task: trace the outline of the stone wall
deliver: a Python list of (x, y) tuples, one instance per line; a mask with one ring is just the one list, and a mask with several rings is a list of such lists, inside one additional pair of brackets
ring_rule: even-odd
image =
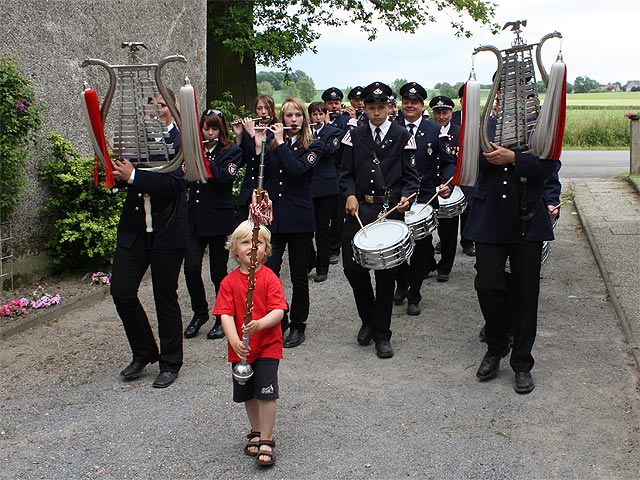
[[(84, 58), (99, 58), (113, 65), (130, 63), (128, 50), (120, 48), (123, 41), (143, 42), (149, 49), (140, 51), (140, 62), (155, 63), (164, 56), (178, 54), (186, 56), (187, 64), (175, 63), (167, 66), (165, 85), (177, 91), (182, 84), (183, 76), (187, 74), (198, 93), (200, 108), (204, 107), (205, 97), (206, 23), (206, 0), (93, 0), (3, 0), (0, 4), (0, 17), (4, 26), (0, 30), (1, 55), (10, 57), (18, 61), (40, 100), (48, 106), (44, 114), (45, 125), (42, 131), (29, 168), (28, 187), (24, 195), (24, 200), (12, 222), (14, 255), (18, 259), (36, 258), (42, 249), (43, 227), (39, 212), (47, 193), (38, 180), (36, 173), (47, 146), (44, 141), (49, 131), (58, 132), (83, 154), (93, 154), (82, 118), (80, 98), (84, 79), (97, 91), (101, 100), (107, 84), (106, 71), (100, 67), (80, 68)], [(14, 263), (14, 271), (21, 268), (19, 261)]]

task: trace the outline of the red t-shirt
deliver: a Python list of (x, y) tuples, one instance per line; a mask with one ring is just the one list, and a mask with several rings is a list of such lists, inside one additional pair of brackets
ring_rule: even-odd
[[(237, 333), (242, 339), (242, 327), (246, 310), (246, 298), (249, 275), (242, 272), (238, 267), (226, 276), (221, 283), (213, 310), (213, 315), (230, 315), (234, 317)], [(252, 319), (257, 320), (276, 309), (288, 310), (281, 281), (271, 269), (263, 265), (255, 272), (255, 287), (253, 295), (253, 304)], [(281, 325), (278, 324), (270, 328), (256, 332), (250, 335), (249, 340), (250, 352), (247, 360), (249, 364), (260, 358), (283, 359), (282, 345), (283, 341)], [(242, 360), (228, 344), (228, 354), (230, 363)]]

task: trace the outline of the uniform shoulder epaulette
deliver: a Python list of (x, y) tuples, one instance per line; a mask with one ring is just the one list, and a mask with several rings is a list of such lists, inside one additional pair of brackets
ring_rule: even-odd
[(404, 148), (405, 149), (409, 149), (414, 150), (417, 148), (415, 138), (414, 136), (411, 136), (408, 141)]
[(350, 131), (347, 131), (344, 136), (342, 140), (342, 143), (349, 146), (353, 146), (352, 142), (351, 137)]

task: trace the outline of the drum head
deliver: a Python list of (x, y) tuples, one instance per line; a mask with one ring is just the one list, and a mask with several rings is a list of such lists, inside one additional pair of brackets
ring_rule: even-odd
[(366, 237), (362, 229), (357, 232), (353, 241), (355, 246), (362, 250), (371, 251), (380, 250), (399, 243), (408, 235), (408, 228), (405, 223), (397, 220), (384, 220), (374, 225), (365, 227), (366, 231)]
[(408, 224), (414, 224), (423, 220), (429, 218), (433, 215), (433, 208), (428, 204), (425, 209), (425, 204), (418, 203), (414, 203), (409, 210), (405, 212), (405, 222)]
[(455, 186), (449, 198), (445, 199), (438, 197), (438, 201), (440, 206), (460, 203), (464, 199), (464, 195), (459, 186)]

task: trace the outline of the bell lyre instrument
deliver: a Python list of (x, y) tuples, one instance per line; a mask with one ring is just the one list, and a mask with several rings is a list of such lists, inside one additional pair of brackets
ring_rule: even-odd
[[(252, 243), (246, 300), (246, 308), (243, 322), (245, 326), (252, 320), (253, 306), (253, 295), (255, 288), (255, 274), (257, 267), (257, 253), (260, 228), (263, 223), (267, 224), (271, 222), (270, 213), (270, 203), (267, 192), (263, 189), (264, 169), (264, 157), (266, 149), (266, 140), (262, 140), (260, 158), (258, 179), (253, 201), (249, 208), (249, 215), (253, 223), (252, 238)], [(236, 363), (233, 369), (233, 377), (240, 385), (244, 385), (253, 375), (253, 370), (250, 364), (248, 364), (246, 356), (243, 356), (240, 362)], [(249, 344), (249, 334), (243, 333), (242, 341), (246, 348)], [(268, 213), (265, 215), (265, 209)]]

